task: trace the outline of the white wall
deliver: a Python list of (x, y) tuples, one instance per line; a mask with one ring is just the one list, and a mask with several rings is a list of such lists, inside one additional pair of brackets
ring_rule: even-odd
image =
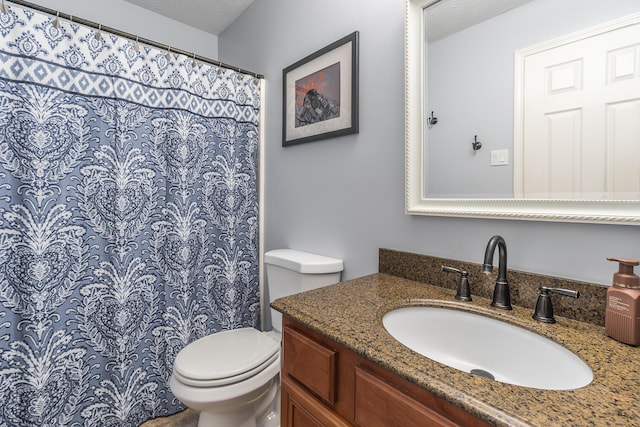
[[(507, 241), (510, 268), (609, 285), (616, 266), (606, 261), (607, 256), (640, 258), (640, 227), (630, 226), (408, 216), (404, 214), (404, 0), (327, 0), (320, 2), (292, 0), (257, 0), (219, 38), (220, 60), (266, 74), (265, 172), (266, 248), (291, 247), (339, 257), (345, 260), (345, 279), (376, 272), (378, 247), (384, 247), (481, 263), (486, 243), (493, 234), (501, 234)], [(360, 134), (285, 148), (281, 147), (282, 129), (282, 69), (355, 30), (360, 30)]]
[[(76, 16), (154, 41), (211, 59), (218, 60), (218, 37), (198, 29), (191, 27), (122, 0), (30, 0), (32, 3), (68, 14)], [(13, 3), (7, 2), (8, 7)]]

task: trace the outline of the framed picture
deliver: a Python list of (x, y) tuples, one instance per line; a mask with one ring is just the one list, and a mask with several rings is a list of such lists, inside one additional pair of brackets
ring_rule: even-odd
[(349, 134), (358, 133), (358, 79), (359, 33), (356, 31), (291, 65), (283, 70), (283, 146), (287, 146), (325, 139)]

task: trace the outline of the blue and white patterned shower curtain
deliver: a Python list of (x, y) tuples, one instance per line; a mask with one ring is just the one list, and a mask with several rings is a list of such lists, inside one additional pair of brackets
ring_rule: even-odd
[(56, 29), (52, 18), (38, 12), (11, 6), (7, 14), (0, 14), (0, 426), (136, 426), (147, 419), (176, 412), (184, 407), (170, 393), (168, 381), (176, 353), (188, 343), (211, 332), (259, 324), (257, 166), (260, 89), (254, 78), (144, 46), (138, 50), (135, 42), (64, 21)]

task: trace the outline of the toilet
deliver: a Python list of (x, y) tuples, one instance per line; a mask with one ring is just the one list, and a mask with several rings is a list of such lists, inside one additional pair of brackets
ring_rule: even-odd
[[(198, 427), (280, 427), (280, 348), (282, 315), (271, 308), (273, 330), (262, 332), (250, 327), (219, 332), (199, 339), (189, 344), (179, 352), (175, 360), (170, 381), (170, 388), (176, 398), (188, 407), (200, 412)], [(277, 249), (265, 253), (264, 260), (266, 267), (267, 284), (270, 302), (278, 298), (340, 282), (343, 260), (290, 249)]]

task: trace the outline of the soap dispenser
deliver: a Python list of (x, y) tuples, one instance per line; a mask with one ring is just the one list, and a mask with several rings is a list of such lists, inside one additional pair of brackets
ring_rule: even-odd
[(613, 275), (613, 281), (612, 286), (607, 290), (605, 320), (605, 332), (611, 337), (621, 342), (635, 346), (640, 345), (640, 279), (633, 271), (634, 267), (640, 264), (638, 260), (618, 258), (606, 258), (610, 261), (619, 262), (619, 271)]

